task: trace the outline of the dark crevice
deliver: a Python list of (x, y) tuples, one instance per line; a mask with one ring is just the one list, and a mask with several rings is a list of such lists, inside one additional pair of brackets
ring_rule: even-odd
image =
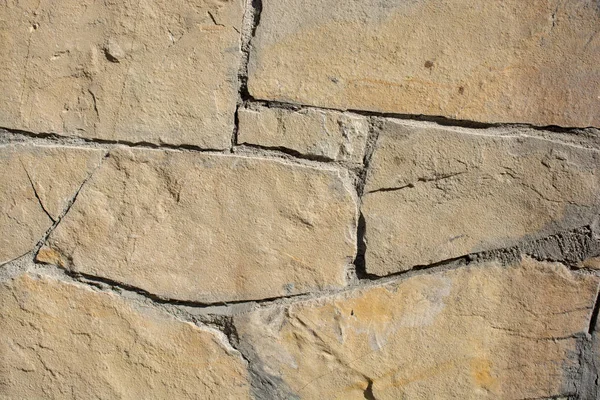
[(248, 66), (250, 57), (250, 53), (252, 45), (252, 40), (254, 37), (259, 24), (262, 11), (262, 0), (251, 0), (251, 6), (252, 10), (250, 10), (252, 19), (250, 23), (251, 24), (250, 31), (247, 38), (242, 42), (242, 51), (244, 55), (242, 62), (242, 66), (240, 69), (239, 77), (240, 83), (240, 96), (242, 101), (252, 100), (252, 97), (249, 92), (247, 82), (248, 84)]
[[(231, 152), (238, 143), (239, 121), (239, 110), (245, 102), (252, 99), (248, 87), (248, 67), (250, 59), (251, 43), (259, 23), (262, 10), (262, 0), (250, 0), (249, 9), (245, 10), (249, 15), (250, 21), (243, 23), (250, 26), (243, 26), (243, 32), (241, 36), (241, 42), (240, 49), (242, 53), (242, 57), (238, 73), (238, 99), (234, 116), (234, 127), (231, 142)], [(246, 21), (246, 14), (244, 18)]]
[(345, 109), (339, 108), (308, 105), (310, 104), (284, 102), (280, 101), (248, 98), (247, 100), (267, 107), (297, 110), (305, 108), (311, 108), (343, 112), (348, 112), (369, 117), (377, 117), (426, 122), (432, 122), (444, 126), (458, 127), (474, 129), (507, 128), (526, 128), (543, 131), (548, 131), (558, 133), (581, 134), (583, 131), (600, 129), (600, 127), (591, 126), (581, 127), (565, 127), (554, 125), (538, 125), (526, 123), (494, 122), (494, 123), (474, 121), (470, 120), (454, 119), (450, 117), (431, 115), (383, 112), (355, 109)]
[(353, 264), (354, 264), (356, 276), (359, 280), (372, 280), (380, 278), (377, 275), (369, 274), (366, 269), (366, 262), (365, 257), (367, 246), (365, 238), (366, 226), (365, 219), (361, 211), (359, 215), (357, 227), (357, 254)]
[(228, 306), (238, 304), (244, 304), (253, 303), (257, 304), (268, 303), (283, 298), (291, 298), (300, 297), (306, 295), (305, 293), (292, 295), (281, 297), (274, 297), (258, 299), (236, 300), (229, 301), (207, 302), (174, 299), (161, 296), (150, 292), (146, 290), (133, 285), (107, 278), (71, 270), (64, 268), (60, 269), (70, 278), (81, 283), (103, 289), (107, 287), (116, 292), (126, 291), (135, 293), (157, 304), (161, 304), (177, 306), (184, 306), (192, 308), (204, 308), (222, 306)]
[(589, 325), (588, 330), (588, 332), (591, 336), (595, 331), (598, 320), (598, 318), (600, 311), (600, 291), (597, 295), (594, 306), (591, 316)]
[(412, 183), (411, 183), (398, 187), (387, 187), (368, 191), (366, 194), (370, 194), (382, 192), (392, 192), (397, 191), (408, 188), (413, 188), (416, 186)]
[[(39, 139), (48, 139), (58, 141), (57, 145), (97, 144), (98, 145), (121, 145), (134, 148), (163, 149), (170, 150), (186, 150), (198, 152), (219, 153), (224, 153), (227, 149), (220, 149), (206, 148), (194, 145), (184, 144), (175, 144), (161, 143), (159, 144), (150, 142), (142, 141), (135, 142), (123, 140), (114, 140), (95, 138), (88, 138), (76, 136), (67, 136), (54, 133), (37, 133), (16, 129), (0, 127), (0, 132), (3, 131), (16, 135), (24, 136), (28, 138)], [(60, 141), (68, 141), (71, 140), (74, 142), (65, 143)]]
[(362, 199), (367, 179), (367, 175), (380, 132), (380, 123), (370, 118), (369, 123), (369, 131), (363, 159), (362, 167), (359, 172), (356, 181), (356, 193), (359, 200), (359, 211), (357, 225), (357, 246), (356, 244), (357, 252), (353, 263), (356, 276), (360, 280), (373, 279), (377, 279), (377, 276), (368, 273), (366, 267), (366, 252), (367, 248), (366, 233), (366, 221), (362, 212)]
[(373, 389), (373, 381), (370, 379), (368, 379), (368, 384), (366, 388), (363, 393), (365, 399), (370, 400), (376, 400), (376, 397), (374, 396)]
[(276, 151), (295, 158), (305, 160), (326, 163), (336, 163), (336, 161), (330, 158), (323, 156), (311, 154), (305, 154), (289, 148), (281, 146), (267, 146), (245, 143), (240, 143), (233, 149), (241, 149), (245, 148), (261, 150), (270, 151)]

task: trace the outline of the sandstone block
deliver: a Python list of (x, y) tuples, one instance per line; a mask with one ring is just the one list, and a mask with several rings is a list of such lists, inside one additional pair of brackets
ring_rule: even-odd
[(362, 207), (366, 225), (366, 263), (368, 272), (379, 275), (405, 270), (417, 265), (426, 265), (476, 252), (513, 246), (527, 239), (534, 239), (587, 225), (600, 210), (600, 151), (566, 144), (538, 136), (530, 136), (516, 132), (512, 134), (490, 131), (445, 128), (432, 124), (404, 123), (388, 120), (384, 124), (371, 160)]
[(226, 148), (230, 145), (237, 94), (237, 73), (241, 57), (239, 32), (243, 13), (242, 1), (180, 0), (165, 2), (132, 0), (112, 2), (63, 0), (50, 2), (3, 2), (0, 6), (0, 51), (3, 55), (0, 65), (0, 126), (38, 132), (49, 132), (91, 138), (177, 144), (190, 144), (208, 148)]
[(0, 285), (0, 383), (0, 397), (14, 399), (52, 398), (121, 399), (154, 399), (167, 398), (190, 399), (238, 399), (249, 398), (247, 375), (245, 364), (240, 355), (225, 344), (222, 334), (177, 320), (152, 309), (133, 307), (115, 296), (96, 292), (50, 279), (35, 279), (26, 275)]
[(264, 2), (249, 65), (249, 90), (254, 97), (334, 108), (431, 115), (486, 122), (520, 122), (541, 125), (556, 125), (573, 127), (600, 126), (600, 68), (600, 37), (597, 33), (600, 22), (600, 12), (596, 0), (565, 1), (547, 0), (532, 1), (432, 0), (411, 1), (395, 0), (337, 1), (334, 6), (320, 0), (273, 0)]
[(362, 163), (369, 127), (368, 120), (364, 117), (336, 112), (312, 109), (303, 109), (298, 111), (257, 106), (251, 109), (245, 108), (238, 111), (239, 121), (238, 142), (276, 148), (281, 147), (290, 149), (305, 155), (327, 158), (331, 160), (346, 161), (358, 164)]
[(243, 352), (264, 371), (266, 377), (286, 388), (287, 394), (279, 398), (336, 399), (500, 399), (546, 398), (573, 395), (573, 380), (579, 378), (578, 342), (586, 336), (599, 282), (598, 276), (572, 274), (563, 265), (537, 262), (526, 259), (520, 264), (507, 267), (488, 264), (411, 277), (405, 280), (314, 300), (298, 302), (288, 306), (266, 307), (235, 317)]
[(32, 250), (62, 212), (84, 181), (104, 156), (104, 152), (100, 150), (66, 147), (48, 147), (28, 145), (0, 145), (0, 223), (0, 264), (11, 260)]
[(345, 269), (354, 257), (356, 245), (356, 206), (351, 185), (338, 169), (321, 169), (260, 158), (172, 151), (118, 149), (114, 151), (81, 191), (75, 204), (50, 237), (47, 247), (60, 255), (43, 258), (58, 259), (70, 269), (127, 283), (161, 296), (177, 299), (209, 302), (265, 298), (341, 286), (346, 282)]

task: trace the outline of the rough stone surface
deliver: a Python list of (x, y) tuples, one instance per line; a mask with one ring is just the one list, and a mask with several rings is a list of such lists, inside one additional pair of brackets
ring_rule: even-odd
[(221, 334), (180, 321), (149, 308), (134, 308), (115, 296), (96, 292), (50, 279), (35, 279), (26, 275), (0, 285), (0, 397), (7, 399), (51, 399), (74, 398), (97, 399), (154, 399), (167, 398), (190, 399), (237, 399), (250, 398), (245, 363), (238, 353), (227, 347)]
[(584, 260), (581, 264), (583, 268), (587, 268), (591, 269), (600, 270), (600, 257), (591, 257), (589, 258)]
[(494, 131), (487, 131), (445, 128), (432, 124), (404, 123), (388, 120), (383, 125), (370, 164), (362, 210), (366, 225), (366, 263), (368, 272), (381, 275), (481, 251), (513, 246), (526, 238), (537, 238), (589, 224), (600, 211), (600, 152), (542, 138), (518, 134), (504, 135)]
[(249, 91), (256, 98), (293, 102), (326, 107), (412, 114), (424, 114), (487, 122), (519, 122), (543, 125), (578, 126), (600, 126), (600, 34), (600, 9), (597, 0), (562, 1), (550, 0), (529, 1), (433, 0), (412, 1), (396, 0), (339, 1), (334, 4), (318, 0), (272, 0), (264, 2), (249, 67)]
[(133, 0), (104, 2), (72, 0), (45, 2), (27, 0), (0, 3), (0, 52), (3, 56), (0, 62), (0, 126), (38, 132), (49, 132), (93, 138), (196, 145), (208, 148), (226, 148), (230, 145), (237, 94), (237, 73), (241, 57), (239, 32), (243, 13), (242, 0), (222, 1), (203, 0), (158, 2)]
[(271, 398), (386, 399), (507, 399), (542, 398), (574, 394), (579, 365), (579, 345), (585, 337), (597, 292), (599, 277), (573, 274), (560, 264), (541, 263), (525, 259), (521, 263), (506, 267), (489, 264), (412, 277), (395, 283), (358, 290), (318, 300), (305, 301), (286, 306), (264, 308), (236, 317), (235, 322), (241, 342), (240, 348), (252, 362), (260, 365), (265, 376), (288, 391), (284, 396)]
[(199, 301), (224, 301), (273, 297), (345, 285), (345, 268), (354, 259), (356, 244), (356, 206), (350, 184), (337, 169), (322, 169), (259, 158), (171, 151), (118, 149), (114, 151), (81, 191), (73, 207), (50, 237), (49, 248), (58, 253), (62, 264), (73, 270), (120, 281), (169, 298)]
[(105, 154), (102, 150), (62, 147), (47, 147), (28, 145), (0, 145), (0, 264), (4, 263), (31, 251), (62, 212), (84, 181)]
[(276, 148), (281, 147), (293, 150), (301, 154), (333, 160), (357, 163), (362, 163), (369, 129), (367, 118), (361, 116), (344, 114), (339, 112), (311, 109), (292, 110), (272, 108), (258, 106), (254, 108), (245, 108), (238, 111), (239, 121), (238, 142)]

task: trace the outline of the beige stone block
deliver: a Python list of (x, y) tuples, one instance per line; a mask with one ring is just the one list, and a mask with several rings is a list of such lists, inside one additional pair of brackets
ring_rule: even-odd
[(28, 145), (0, 145), (0, 263), (4, 263), (31, 251), (52, 225), (75, 195), (80, 186), (101, 160), (105, 152), (101, 150), (66, 147), (51, 147)]
[(362, 207), (366, 225), (366, 265), (368, 272), (379, 275), (410, 269), (416, 265), (426, 265), (472, 253), (517, 245), (525, 239), (534, 239), (588, 225), (600, 211), (600, 152), (531, 134), (441, 127), (437, 125), (387, 120), (384, 124), (371, 160)]
[(257, 106), (253, 108), (243, 108), (238, 111), (239, 121), (238, 142), (274, 148), (286, 148), (308, 156), (321, 157), (332, 160), (352, 162), (358, 164), (362, 164), (369, 128), (369, 124), (365, 117), (332, 111), (312, 109), (290, 110)]
[(115, 280), (144, 289), (157, 295), (175, 299), (208, 302), (267, 298), (343, 286), (346, 282), (345, 270), (355, 257), (357, 208), (351, 184), (341, 170), (316, 168), (261, 158), (227, 155), (210, 155), (192, 152), (122, 149), (115, 150), (81, 191), (75, 204), (50, 237), (48, 247), (60, 254), (48, 257), (72, 270)]
[(240, 355), (225, 343), (224, 335), (174, 318), (150, 308), (132, 306), (117, 297), (47, 278), (36, 279), (26, 275), (0, 285), (0, 390), (0, 397), (8, 399), (74, 398), (87, 399), (162, 399), (166, 398), (189, 399), (249, 399), (249, 387), (246, 366)]
[(249, 91), (256, 99), (268, 99), (342, 109), (355, 109), (408, 114), (421, 114), (492, 123), (513, 122), (574, 127), (600, 126), (600, 37), (597, 33), (600, 22), (600, 13), (596, 0), (563, 1), (547, 0), (528, 1), (434, 0), (411, 1), (397, 0), (336, 1), (335, 5), (319, 0), (273, 0), (264, 2), (249, 65)]
[(560, 264), (541, 263), (526, 259), (520, 264), (506, 267), (495, 264), (486, 264), (415, 276), (402, 280), (284, 306), (265, 307), (234, 318), (242, 348), (256, 365), (288, 391), (285, 398), (317, 399), (507, 399), (542, 398), (573, 394), (572, 380), (579, 379), (578, 340), (586, 336), (599, 282), (598, 276), (574, 274)]
[(162, 2), (153, 0), (136, 0), (101, 2), (86, 0), (63, 0), (50, 2), (28, 1), (0, 3), (0, 48), (0, 126), (37, 132), (50, 132), (81, 137), (123, 141), (197, 145), (206, 148), (226, 148), (230, 146), (238, 88), (237, 73), (241, 59), (239, 31), (242, 23), (243, 7), (241, 0), (223, 1), (203, 0)]

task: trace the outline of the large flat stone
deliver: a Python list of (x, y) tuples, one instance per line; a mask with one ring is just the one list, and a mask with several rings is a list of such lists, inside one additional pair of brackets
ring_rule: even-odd
[(243, 143), (273, 148), (284, 148), (292, 150), (304, 155), (361, 164), (363, 159), (369, 128), (369, 124), (366, 117), (325, 110), (310, 109), (292, 110), (254, 106), (250, 108), (243, 108), (238, 111), (239, 121), (238, 142)]
[(66, 147), (51, 147), (27, 145), (0, 145), (0, 264), (11, 260), (32, 250), (63, 211), (84, 181), (100, 161), (105, 153), (101, 150)]
[(170, 398), (185, 399), (212, 398), (235, 399), (250, 398), (245, 363), (239, 354), (225, 344), (222, 334), (180, 321), (149, 308), (135, 308), (117, 297), (49, 279), (35, 279), (29, 276), (21, 276), (0, 286), (0, 397), (8, 399), (74, 398), (97, 399), (131, 399)]
[(356, 246), (356, 205), (350, 183), (337, 169), (321, 169), (261, 158), (172, 151), (118, 149), (114, 151), (81, 191), (74, 206), (52, 234), (40, 261), (62, 259), (59, 263), (72, 270), (120, 281), (169, 298), (198, 301), (223, 301), (265, 298), (344, 286), (346, 266), (352, 262)]
[(380, 275), (409, 269), (416, 265), (424, 265), (476, 252), (513, 246), (527, 239), (534, 239), (588, 225), (600, 211), (600, 151), (519, 133), (445, 128), (432, 124), (404, 123), (388, 120), (384, 124), (371, 160), (362, 207), (366, 225), (366, 264), (368, 272)]
[(0, 3), (0, 51), (3, 56), (0, 62), (0, 126), (37, 132), (49, 132), (91, 138), (177, 144), (190, 144), (208, 148), (225, 148), (230, 146), (237, 95), (237, 73), (241, 59), (239, 31), (242, 23), (243, 7), (241, 0), (223, 1), (202, 0), (161, 2), (153, 0), (132, 0), (109, 2), (63, 0), (50, 2), (26, 1)]
[(536, 262), (526, 259), (521, 264), (508, 267), (488, 264), (411, 277), (405, 280), (283, 306), (265, 307), (236, 317), (235, 322), (241, 343), (240, 348), (263, 373), (266, 393), (269, 381), (277, 384), (281, 392), (277, 398), (328, 399), (504, 399), (545, 398), (574, 394), (574, 380), (579, 379), (579, 345), (586, 336), (599, 282), (598, 276), (573, 274), (562, 265)]
[(335, 6), (320, 0), (272, 0), (264, 2), (250, 60), (249, 91), (255, 98), (276, 100), (344, 109), (356, 109), (398, 113), (435, 115), (486, 122), (521, 122), (539, 125), (600, 126), (600, 68), (600, 37), (597, 33), (600, 22), (600, 10), (596, 0), (563, 1), (549, 0), (530, 1), (438, 0), (396, 0), (336, 1)]

